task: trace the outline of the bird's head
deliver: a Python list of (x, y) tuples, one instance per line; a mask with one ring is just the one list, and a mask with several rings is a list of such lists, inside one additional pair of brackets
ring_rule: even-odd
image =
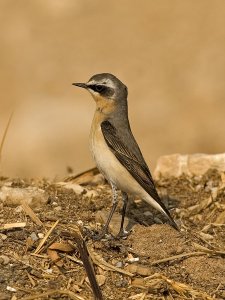
[(127, 101), (127, 87), (115, 76), (111, 74), (107, 73), (100, 73), (102, 74), (97, 74), (91, 77), (87, 83), (73, 83), (73, 85), (84, 88), (90, 92), (96, 102), (98, 108), (102, 110), (112, 109), (121, 106), (126, 105)]

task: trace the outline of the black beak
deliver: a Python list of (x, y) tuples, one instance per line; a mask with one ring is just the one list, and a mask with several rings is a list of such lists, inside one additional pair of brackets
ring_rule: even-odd
[(71, 84), (82, 88), (88, 89), (86, 88), (88, 87), (86, 83), (73, 83)]

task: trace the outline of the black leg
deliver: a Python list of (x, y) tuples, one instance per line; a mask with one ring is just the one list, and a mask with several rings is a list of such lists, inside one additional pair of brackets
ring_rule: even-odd
[(127, 236), (127, 232), (124, 230), (123, 225), (124, 227), (124, 222), (126, 211), (128, 201), (128, 197), (127, 193), (123, 192), (122, 193), (122, 198), (123, 202), (122, 215), (121, 223), (119, 232), (117, 236), (118, 238)]
[(117, 189), (115, 185), (111, 183), (112, 191), (112, 200), (113, 204), (107, 220), (105, 225), (101, 233), (93, 237), (93, 239), (98, 240), (102, 239), (108, 232), (108, 228), (113, 215), (115, 211), (118, 204), (118, 196)]

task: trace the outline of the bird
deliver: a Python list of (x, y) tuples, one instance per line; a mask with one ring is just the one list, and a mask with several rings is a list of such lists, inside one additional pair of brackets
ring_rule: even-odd
[(87, 83), (72, 83), (73, 85), (87, 90), (92, 96), (96, 103), (96, 108), (90, 131), (89, 142), (91, 152), (98, 169), (103, 175), (111, 186), (112, 190), (112, 206), (105, 225), (102, 231), (95, 239), (101, 239), (109, 233), (108, 227), (118, 204), (118, 191), (121, 191), (123, 203), (120, 229), (117, 238), (124, 237), (128, 234), (124, 228), (124, 221), (128, 200), (130, 195), (135, 196), (145, 201), (164, 215), (165, 215), (169, 223), (175, 230), (180, 230), (162, 201), (156, 189), (152, 176), (139, 147), (132, 133), (128, 117), (128, 106), (127, 102), (128, 92), (126, 85), (121, 82), (117, 77), (109, 73), (100, 73), (91, 77)]

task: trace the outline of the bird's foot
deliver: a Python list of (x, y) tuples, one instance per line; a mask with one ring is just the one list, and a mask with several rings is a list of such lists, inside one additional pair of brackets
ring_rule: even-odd
[(115, 238), (118, 239), (126, 239), (128, 237), (129, 233), (129, 232), (125, 230), (122, 228), (121, 228), (118, 234), (117, 234)]
[(113, 237), (112, 235), (108, 233), (108, 231), (103, 230), (102, 232), (92, 235), (92, 239), (96, 241), (102, 240), (102, 239), (106, 240), (110, 240), (114, 238)]

